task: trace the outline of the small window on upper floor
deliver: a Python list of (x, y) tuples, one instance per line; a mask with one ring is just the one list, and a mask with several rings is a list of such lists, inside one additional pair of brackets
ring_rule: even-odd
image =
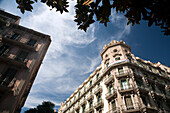
[(5, 73), (1, 76), (0, 77), (0, 84), (3, 85), (8, 86), (9, 84), (12, 80), (16, 74), (17, 72), (17, 70), (12, 68), (8, 68)]
[(2, 43), (0, 43), (0, 55), (2, 55), (8, 53), (9, 49), (9, 46), (5, 45)]
[(117, 49), (114, 49), (113, 52), (117, 52)]
[(120, 60), (120, 57), (116, 57), (115, 60), (116, 61)]
[(124, 72), (123, 67), (122, 67), (118, 68), (119, 75), (120, 74), (122, 74)]
[(92, 80), (91, 80), (89, 85), (92, 86)]
[(10, 38), (9, 36), (10, 39), (15, 40), (19, 39), (20, 38), (20, 34), (16, 33), (14, 33)]
[(152, 73), (152, 69), (149, 65), (149, 69)]
[(99, 77), (99, 72), (96, 76), (96, 79), (100, 78)]
[(27, 57), (28, 56), (28, 52), (22, 51), (17, 55), (16, 60), (20, 61), (24, 61)]
[(30, 39), (27, 43), (27, 45), (31, 46), (35, 46), (36, 42), (38, 41), (34, 39)]
[(105, 57), (106, 58), (109, 56), (106, 54)]

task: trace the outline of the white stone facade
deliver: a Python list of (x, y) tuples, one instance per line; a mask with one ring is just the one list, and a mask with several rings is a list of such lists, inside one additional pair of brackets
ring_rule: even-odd
[(113, 40), (112, 42), (104, 46), (102, 53), (101, 51), (102, 62), (100, 66), (96, 68), (96, 69), (84, 82), (61, 106), (58, 113), (109, 113), (140, 112), (163, 112), (167, 113), (170, 112), (170, 96), (170, 68), (159, 63), (155, 64), (150, 62), (151, 61), (146, 61), (134, 56), (131, 52), (130, 47), (126, 45), (123, 41), (118, 42)]

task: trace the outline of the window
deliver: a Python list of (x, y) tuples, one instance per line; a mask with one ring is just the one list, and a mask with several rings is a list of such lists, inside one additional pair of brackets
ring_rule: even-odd
[(147, 106), (147, 102), (145, 97), (143, 96), (141, 96), (142, 100), (144, 105)]
[(116, 57), (115, 60), (116, 61), (120, 60), (120, 57)]
[(115, 52), (117, 52), (117, 49), (112, 50)]
[(99, 77), (99, 74), (97, 74), (96, 77), (97, 81)]
[(112, 103), (112, 111), (115, 111), (116, 110), (116, 106), (115, 99)]
[(130, 63), (132, 60), (133, 59), (129, 56), (127, 56), (127, 57)]
[(156, 87), (154, 83), (152, 86), (151, 84), (151, 86), (154, 92), (155, 90), (156, 92)]
[(96, 98), (97, 96), (97, 101), (98, 103), (101, 102), (101, 93), (97, 93)]
[(92, 79), (90, 82), (90, 86), (92, 86)]
[(2, 44), (4, 43), (0, 43), (0, 55), (5, 54), (10, 50), (8, 48), (10, 47)]
[(8, 86), (9, 84), (12, 80), (16, 74), (17, 72), (17, 70), (12, 68), (8, 68), (5, 73), (1, 76), (0, 77), (0, 84), (3, 85)]
[(118, 69), (119, 74), (123, 74), (123, 67), (119, 68)]
[(27, 45), (32, 46), (34, 46), (37, 41), (38, 40), (30, 39), (27, 43)]
[(20, 34), (16, 33), (15, 33), (10, 37), (9, 38), (13, 40), (18, 40), (16, 39), (20, 38)]
[(139, 86), (143, 86), (143, 80), (136, 79), (136, 84)]
[(106, 62), (106, 67), (110, 66), (109, 65), (109, 61)]
[(85, 113), (85, 105), (86, 104), (82, 105), (82, 113)]
[(152, 68), (150, 67), (149, 68), (149, 69), (152, 73)]
[(80, 91), (78, 94), (78, 97), (80, 97), (81, 93)]
[(114, 91), (113, 86), (112, 84), (109, 88), (109, 92), (111, 95)]
[(164, 107), (163, 106), (163, 101), (162, 100), (158, 100), (157, 103), (159, 109), (160, 107), (161, 111)]
[(91, 99), (89, 102), (89, 108), (92, 108), (93, 107), (93, 103)]
[(28, 52), (22, 51), (20, 53), (16, 58), (16, 60), (20, 61), (24, 61), (28, 55)]
[(120, 86), (121, 84), (121, 89), (126, 90), (124, 89), (129, 89), (129, 81), (127, 80), (121, 80)]
[(77, 108), (76, 113), (79, 113), (79, 109), (78, 110)]
[(125, 103), (127, 110), (132, 109), (134, 109), (132, 101), (130, 96), (126, 97), (125, 98)]

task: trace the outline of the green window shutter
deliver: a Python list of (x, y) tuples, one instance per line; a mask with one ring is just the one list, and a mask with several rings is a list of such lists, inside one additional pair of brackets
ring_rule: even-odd
[(130, 80), (126, 79), (127, 85), (130, 86), (129, 81)]
[(119, 81), (121, 89), (123, 86), (122, 85), (122, 81), (120, 79)]

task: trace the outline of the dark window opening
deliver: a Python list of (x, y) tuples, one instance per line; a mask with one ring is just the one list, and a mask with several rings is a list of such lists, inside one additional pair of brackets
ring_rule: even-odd
[(125, 102), (127, 110), (132, 109), (134, 109), (134, 107), (130, 96), (126, 97), (125, 98)]
[(20, 61), (24, 61), (27, 57), (28, 56), (28, 52), (21, 51), (20, 53), (16, 58), (16, 60)]
[(97, 74), (96, 77), (97, 81), (99, 77), (99, 74)]
[(10, 82), (11, 82), (15, 75), (16, 75), (17, 71), (16, 69), (8, 68), (5, 73), (1, 76), (0, 77), (0, 84), (3, 85), (8, 86)]
[(9, 51), (8, 47), (9, 49), (9, 46), (3, 45), (1, 42), (0, 45), (0, 55), (5, 54)]
[(14, 33), (10, 38), (10, 39), (15, 40), (17, 40), (20, 36), (20, 34), (16, 33)]
[(115, 99), (112, 103), (112, 111), (115, 111), (116, 110), (116, 106)]
[(27, 42), (27, 45), (32, 46), (34, 46), (36, 44), (37, 40), (31, 39)]
[(118, 69), (119, 74), (123, 74), (124, 70), (123, 72), (123, 67), (119, 68)]

